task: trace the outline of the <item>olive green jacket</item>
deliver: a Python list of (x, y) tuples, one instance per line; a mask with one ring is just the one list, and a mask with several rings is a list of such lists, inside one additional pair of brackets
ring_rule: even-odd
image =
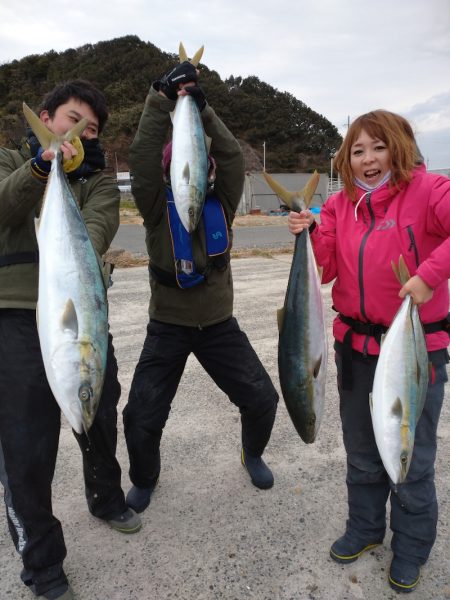
[[(171, 123), (170, 114), (176, 103), (158, 94), (152, 87), (147, 97), (137, 132), (130, 151), (130, 163), (132, 175), (132, 190), (137, 205), (143, 217), (146, 230), (146, 241), (150, 262), (158, 268), (175, 275), (174, 260), (167, 215), (166, 186), (163, 179), (162, 153)], [(203, 327), (224, 321), (232, 315), (233, 305), (233, 287), (230, 263), (224, 270), (212, 269), (205, 282), (188, 289), (163, 285), (150, 275), (151, 294), (149, 311), (150, 317), (163, 322), (186, 326)], [(230, 247), (232, 239), (232, 223), (241, 198), (244, 180), (244, 164), (241, 146), (208, 104), (201, 113), (205, 133), (212, 139), (210, 152), (217, 164), (214, 192), (223, 206), (229, 231)], [(208, 261), (203, 227), (200, 225), (192, 235), (193, 255), (197, 271), (203, 273)]]
[[(37, 248), (34, 219), (38, 217), (46, 185), (32, 175), (30, 167), (30, 154), (24, 143), (21, 150), (11, 150), (0, 147), (0, 257), (19, 252), (35, 252)], [(82, 214), (95, 249), (99, 257), (107, 250), (119, 226), (119, 211), (120, 193), (112, 178), (101, 173), (96, 173), (86, 179), (71, 181), (71, 187), (81, 209)], [(26, 263), (0, 267), (0, 308), (18, 308), (35, 309), (38, 290), (38, 263)]]

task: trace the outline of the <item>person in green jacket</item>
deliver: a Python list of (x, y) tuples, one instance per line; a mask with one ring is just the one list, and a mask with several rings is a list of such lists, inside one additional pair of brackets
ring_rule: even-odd
[[(8, 525), (13, 541), (23, 561), (22, 581), (40, 598), (70, 600), (73, 596), (63, 569), (66, 551), (61, 524), (53, 514), (51, 493), (60, 431), (60, 409), (50, 389), (44, 370), (36, 323), (39, 259), (34, 220), (39, 214), (54, 151), (42, 149), (31, 131), (17, 150), (0, 148), (0, 479), (3, 485)], [(63, 135), (84, 117), (89, 121), (79, 140), (61, 145), (63, 165), (99, 259), (107, 249), (119, 226), (119, 191), (113, 180), (104, 174), (105, 160), (98, 138), (108, 117), (104, 95), (88, 81), (74, 80), (59, 85), (44, 98), (39, 113), (40, 118), (53, 133)], [(86, 498), (90, 512), (120, 532), (133, 533), (141, 528), (140, 517), (126, 505), (121, 485), (121, 470), (115, 456), (117, 433), (117, 406), (121, 390), (117, 375), (117, 364), (110, 335), (105, 382), (96, 417), (88, 436), (73, 432), (82, 451)]]
[[(132, 188), (136, 203), (143, 217), (150, 260), (149, 267), (151, 292), (147, 333), (140, 358), (136, 367), (127, 404), (124, 410), (124, 427), (130, 462), (130, 478), (133, 485), (127, 495), (126, 503), (137, 512), (142, 512), (148, 506), (160, 473), (160, 439), (188, 357), (192, 353), (219, 387), (240, 410), (242, 427), (241, 462), (247, 470), (254, 485), (261, 489), (271, 488), (274, 481), (272, 473), (261, 457), (270, 437), (276, 413), (278, 395), (270, 378), (233, 314), (233, 286), (229, 254), (232, 238), (232, 223), (242, 195), (244, 176), (244, 161), (239, 143), (207, 103), (203, 91), (198, 85), (198, 70), (186, 60), (151, 86), (130, 153)], [(170, 112), (174, 110), (178, 95), (190, 93), (198, 106), (206, 135), (211, 139), (209, 163), (209, 187), (201, 222), (188, 238), (192, 255), (188, 263), (195, 276), (182, 273), (180, 266), (186, 263), (176, 247), (176, 233), (180, 231), (176, 213), (168, 217), (168, 206), (172, 196), (170, 181), (171, 145), (165, 145), (171, 122)], [(227, 244), (217, 256), (211, 256), (208, 250), (209, 237), (204, 233), (208, 230), (209, 206), (216, 207), (222, 216), (218, 231)]]

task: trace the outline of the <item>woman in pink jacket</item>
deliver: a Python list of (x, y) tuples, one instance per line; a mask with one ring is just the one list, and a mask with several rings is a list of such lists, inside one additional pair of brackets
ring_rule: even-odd
[[(397, 592), (411, 592), (418, 584), (421, 566), (426, 562), (435, 540), (438, 509), (434, 481), (434, 465), (436, 453), (436, 433), (447, 377), (449, 335), (448, 330), (450, 259), (450, 178), (426, 173), (410, 124), (400, 116), (380, 109), (361, 116), (353, 122), (336, 157), (335, 164), (345, 188), (328, 199), (321, 211), (320, 225), (316, 224), (310, 211), (290, 212), (289, 229), (294, 235), (309, 227), (317, 263), (323, 268), (323, 284), (334, 280), (332, 295), (334, 307), (338, 314), (333, 323), (343, 437), (347, 455), (348, 518), (344, 535), (334, 542), (329, 553), (335, 561), (346, 564), (357, 560), (362, 553), (383, 541), (386, 527), (386, 503), (390, 494), (393, 559), (390, 566), (389, 583)], [(396, 485), (390, 480), (383, 466), (375, 441), (370, 414), (369, 402), (382, 334), (388, 329), (405, 294), (410, 294), (419, 308), (432, 369), (424, 408), (416, 429), (414, 453), (406, 482)], [(391, 267), (391, 261), (397, 262), (401, 254), (412, 276), (401, 289)]]

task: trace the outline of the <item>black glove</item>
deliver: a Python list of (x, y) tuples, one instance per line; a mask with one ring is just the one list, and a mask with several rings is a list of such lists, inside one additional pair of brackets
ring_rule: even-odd
[(206, 99), (205, 94), (202, 88), (196, 84), (192, 86), (188, 86), (184, 87), (185, 92), (192, 96), (196, 103), (200, 112), (203, 110), (206, 104)]
[(170, 100), (177, 100), (179, 88), (179, 84), (184, 84), (188, 82), (193, 82), (197, 83), (198, 77), (196, 67), (188, 61), (185, 61), (177, 66), (161, 78), (155, 87), (166, 95)]

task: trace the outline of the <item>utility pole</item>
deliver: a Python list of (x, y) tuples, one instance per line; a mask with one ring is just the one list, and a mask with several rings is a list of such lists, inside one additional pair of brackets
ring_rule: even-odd
[(264, 140), (263, 145), (263, 171), (265, 172), (266, 153), (266, 143)]

